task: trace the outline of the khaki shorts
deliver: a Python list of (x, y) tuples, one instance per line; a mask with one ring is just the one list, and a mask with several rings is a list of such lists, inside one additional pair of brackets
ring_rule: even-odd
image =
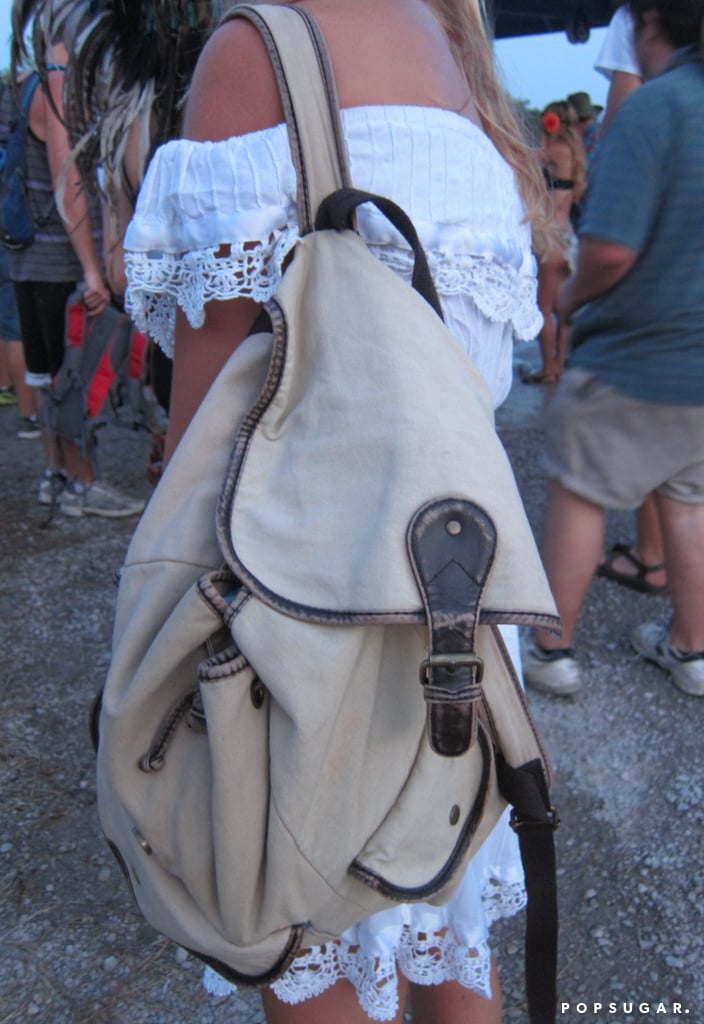
[(566, 371), (546, 411), (544, 467), (549, 477), (556, 480), (566, 489), (604, 508), (623, 510), (637, 508), (648, 493), (655, 491), (675, 500), (695, 504), (704, 503), (704, 406), (671, 406), (634, 399), (601, 382), (588, 371), (576, 368)]

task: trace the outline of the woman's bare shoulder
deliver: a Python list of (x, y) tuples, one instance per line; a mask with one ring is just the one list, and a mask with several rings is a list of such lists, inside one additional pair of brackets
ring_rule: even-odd
[(244, 19), (235, 19), (226, 22), (215, 31), (204, 48), (195, 71), (186, 109), (183, 135), (196, 141), (215, 141), (274, 126), (283, 120), (283, 112), (270, 59), (265, 45), (256, 29)]
[[(418, 106), (435, 106), (465, 112), (470, 100), (467, 83), (453, 60), (447, 37), (425, 3), (420, 0), (394, 0), (382, 6), (375, 6), (376, 0), (362, 0), (352, 5), (335, 0), (308, 0), (300, 6), (309, 8), (319, 22), (331, 54), (340, 105), (346, 107), (382, 104), (408, 104)], [(284, 120), (274, 73), (265, 45), (256, 29), (244, 19), (231, 19), (220, 26), (207, 43), (197, 67), (186, 112), (184, 135), (197, 141), (218, 140), (274, 126)]]

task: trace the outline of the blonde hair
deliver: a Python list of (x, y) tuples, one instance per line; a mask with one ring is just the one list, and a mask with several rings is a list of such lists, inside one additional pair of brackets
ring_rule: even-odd
[(484, 130), (495, 146), (513, 170), (530, 221), (533, 227), (533, 244), (537, 253), (542, 254), (549, 245), (551, 234), (549, 208), (549, 201), (536, 152), (527, 143), (516, 119), (512, 105), (499, 79), (494, 60), (491, 36), (484, 0), (426, 0), (437, 15), (448, 37), (455, 59), (467, 82)]

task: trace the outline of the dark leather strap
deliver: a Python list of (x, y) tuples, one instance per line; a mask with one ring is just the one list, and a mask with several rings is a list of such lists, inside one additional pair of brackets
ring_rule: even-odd
[(511, 824), (518, 837), (524, 872), (527, 897), (525, 952), (526, 989), (530, 1024), (555, 1024), (557, 1003), (556, 984), (558, 929), (558, 914), (554, 833), (559, 824), (556, 812), (550, 804), (548, 786), (539, 760), (513, 769), (497, 754), (497, 773), (500, 791), (512, 807)]
[(333, 229), (338, 230), (355, 230), (355, 214), (357, 207), (365, 203), (372, 203), (405, 238), (414, 253), (414, 263), (411, 282), (413, 286), (443, 319), (442, 309), (425, 253), (412, 222), (404, 210), (388, 198), (350, 187), (346, 187), (335, 191), (325, 198), (320, 205), (315, 220), (315, 230)]
[(483, 666), (474, 649), (482, 594), (494, 557), (497, 536), (493, 523), (482, 509), (467, 500), (443, 499), (426, 504), (411, 521), (408, 533), (408, 544), (410, 559), (423, 602), (429, 627), (429, 656), (420, 668), (427, 707), (429, 741), (433, 750), (444, 756), (460, 756), (475, 741), (482, 693), (481, 684)]

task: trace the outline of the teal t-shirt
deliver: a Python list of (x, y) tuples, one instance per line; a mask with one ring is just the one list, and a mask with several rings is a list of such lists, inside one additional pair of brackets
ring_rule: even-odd
[(626, 101), (602, 145), (580, 233), (628, 247), (640, 254), (632, 270), (611, 290), (578, 311), (573, 321), (571, 366), (583, 367), (614, 388), (638, 399), (673, 405), (704, 405), (704, 66), (690, 51), (680, 52), (666, 72), (641, 86)]

